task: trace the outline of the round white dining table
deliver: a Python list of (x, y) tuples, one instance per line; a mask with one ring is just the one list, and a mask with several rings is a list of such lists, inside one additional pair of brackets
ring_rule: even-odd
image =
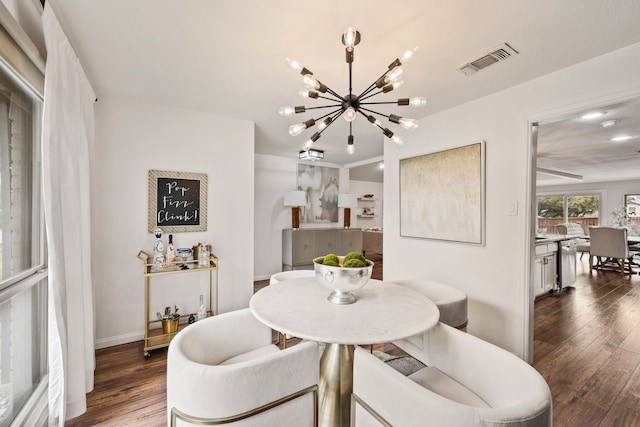
[(362, 289), (352, 292), (357, 301), (353, 304), (339, 305), (329, 302), (327, 298), (331, 290), (320, 285), (314, 276), (280, 282), (265, 287), (251, 297), (250, 306), (255, 318), (275, 330), (301, 338), (327, 344), (320, 361), (319, 408), (319, 426), (348, 426), (350, 421), (350, 404), (353, 376), (353, 359), (354, 345), (385, 343), (423, 333), (433, 327), (439, 320), (439, 312), (434, 303), (425, 296), (411, 289), (389, 282), (370, 280)]

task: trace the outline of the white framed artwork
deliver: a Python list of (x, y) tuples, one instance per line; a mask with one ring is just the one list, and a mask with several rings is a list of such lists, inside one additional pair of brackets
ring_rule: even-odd
[(485, 142), (481, 141), (470, 145), (400, 160), (400, 234), (404, 237), (414, 237), (483, 245), (485, 233)]

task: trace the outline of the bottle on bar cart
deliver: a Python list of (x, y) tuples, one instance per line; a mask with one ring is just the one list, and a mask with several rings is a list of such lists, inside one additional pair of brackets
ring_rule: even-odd
[(199, 246), (198, 253), (198, 265), (200, 266), (207, 267), (211, 264), (209, 264), (210, 252), (210, 246), (205, 242)]

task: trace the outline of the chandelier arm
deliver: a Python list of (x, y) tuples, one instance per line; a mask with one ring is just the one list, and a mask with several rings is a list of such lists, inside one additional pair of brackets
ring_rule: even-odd
[(332, 121), (322, 129), (317, 132), (318, 136), (319, 135), (323, 132), (330, 126), (334, 123), (335, 119), (341, 114), (343, 109), (340, 109), (319, 118), (318, 120), (319, 120), (328, 116), (332, 114), (334, 114), (334, 117), (332, 117)]
[(369, 85), (370, 86), (358, 96), (358, 100), (359, 99), (366, 95), (370, 92), (376, 87), (376, 83), (381, 79), (385, 77), (389, 72), (391, 70), (388, 70), (384, 72), (379, 78)]
[(380, 90), (380, 91), (374, 93), (360, 98), (359, 97), (360, 101), (362, 101), (369, 98), (373, 97), (379, 94), (384, 93), (384, 90)]
[(365, 89), (358, 97), (358, 99), (362, 99), (362, 98), (376, 88), (376, 84), (374, 81), (370, 86)]
[(305, 107), (305, 110), (309, 110), (326, 108), (337, 107), (341, 107), (342, 104), (334, 104), (330, 105), (326, 105), (313, 107)]
[(348, 64), (348, 68), (349, 86), (349, 98), (351, 98), (352, 94), (352, 62), (349, 62)]
[(331, 124), (332, 124), (336, 117), (337, 118), (343, 112), (343, 108), (338, 108), (340, 109), (335, 110), (317, 118), (315, 119), (317, 123), (318, 122), (323, 119), (329, 116), (332, 116), (333, 114), (332, 120), (327, 127)]
[[(384, 131), (384, 129), (379, 123), (375, 122), (373, 122), (370, 120), (368, 115), (359, 110), (358, 112), (364, 116), (367, 120), (369, 122), (375, 126), (379, 128)], [(373, 111), (370, 111), (377, 114), (380, 114)]]
[[(360, 108), (359, 110), (362, 110), (367, 111), (371, 113), (379, 115), (383, 117), (389, 118), (389, 115), (384, 114), (376, 111), (361, 107)], [(367, 117), (366, 114), (362, 113), (366, 117)]]
[(332, 89), (328, 87), (327, 88), (327, 92), (328, 92), (335, 97), (340, 100), (341, 100), (344, 98), (341, 96)]
[(397, 101), (387, 101), (385, 102), (368, 102), (362, 103), (361, 101), (360, 105), (377, 105), (390, 104), (401, 105), (397, 103), (399, 102)]
[(341, 102), (342, 102), (342, 98), (336, 99), (335, 97), (331, 98), (332, 97), (320, 96), (320, 95), (316, 98), (320, 98), (332, 101), (336, 101), (337, 100)]

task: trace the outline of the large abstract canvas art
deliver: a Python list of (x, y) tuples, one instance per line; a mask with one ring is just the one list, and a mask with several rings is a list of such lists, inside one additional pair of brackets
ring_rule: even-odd
[(434, 239), (482, 245), (484, 241), (485, 181), (484, 158), (484, 142), (479, 142), (467, 146), (400, 160), (400, 236)]
[(305, 206), (301, 207), (300, 211), (302, 223), (338, 223), (339, 169), (337, 168), (326, 167), (304, 164), (298, 164), (297, 175), (297, 182), (298, 190), (305, 191), (307, 201)]

